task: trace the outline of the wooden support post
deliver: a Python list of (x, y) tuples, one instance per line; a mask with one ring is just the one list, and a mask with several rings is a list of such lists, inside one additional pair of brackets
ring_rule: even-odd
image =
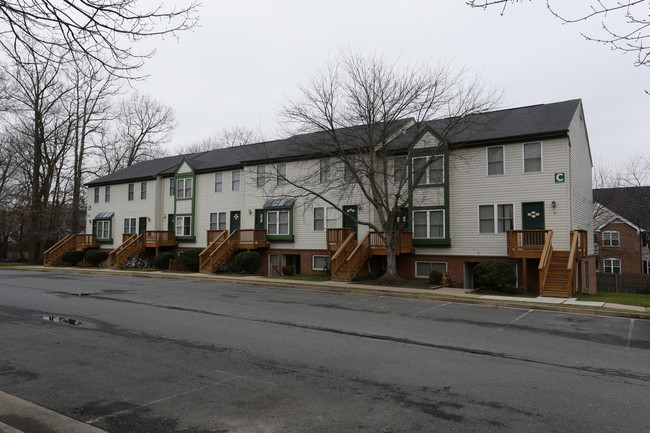
[(528, 274), (527, 270), (528, 262), (526, 258), (523, 258), (522, 261), (523, 282), (523, 283), (522, 287), (525, 293), (528, 291)]

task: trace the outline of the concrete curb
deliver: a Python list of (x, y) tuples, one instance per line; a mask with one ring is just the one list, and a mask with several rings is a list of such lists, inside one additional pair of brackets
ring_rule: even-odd
[(46, 433), (106, 433), (105, 431), (77, 420), (71, 418), (30, 402), (0, 391), (0, 431), (7, 433)]
[(179, 274), (165, 273), (161, 271), (136, 271), (114, 270), (103, 268), (82, 268), (31, 266), (4, 267), (4, 269), (68, 273), (131, 276), (147, 278), (161, 278), (178, 280), (227, 282), (237, 284), (259, 285), (345, 293), (360, 293), (391, 297), (424, 299), (513, 308), (519, 308), (614, 317), (642, 319), (650, 320), (650, 309), (642, 307), (607, 303), (603, 306), (595, 306), (590, 302), (575, 301), (564, 304), (550, 304), (546, 301), (536, 302), (534, 298), (523, 299), (514, 297), (510, 299), (491, 299), (468, 293), (463, 289), (454, 289), (444, 288), (437, 290), (426, 291), (420, 289), (380, 286), (341, 282), (328, 281), (320, 282), (297, 280), (279, 280), (265, 277), (253, 276), (244, 276), (238, 277), (209, 274)]

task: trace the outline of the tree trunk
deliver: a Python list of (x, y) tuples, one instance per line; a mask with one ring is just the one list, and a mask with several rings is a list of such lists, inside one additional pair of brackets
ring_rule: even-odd
[(385, 274), (386, 277), (398, 277), (396, 261), (395, 242), (395, 238), (394, 233), (391, 225), (390, 230), (384, 230), (386, 243), (386, 258), (387, 262)]

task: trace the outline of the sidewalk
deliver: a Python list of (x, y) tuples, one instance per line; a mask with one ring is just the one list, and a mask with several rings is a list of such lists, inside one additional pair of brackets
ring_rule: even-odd
[(601, 302), (585, 301), (579, 301), (575, 298), (527, 297), (481, 295), (464, 288), (455, 288), (421, 289), (401, 287), (384, 286), (333, 281), (320, 281), (290, 280), (257, 276), (224, 276), (213, 274), (187, 273), (172, 273), (160, 271), (138, 271), (116, 270), (100, 268), (56, 267), (32, 266), (19, 266), (11, 269), (51, 272), (115, 274), (126, 276), (201, 281), (208, 280), (243, 284), (262, 285), (318, 290), (373, 293), (385, 296), (406, 297), (447, 300), (446, 301), (502, 306), (532, 308), (546, 310), (632, 318), (650, 319), (650, 309), (645, 307)]
[(0, 391), (0, 433), (106, 433), (105, 431), (84, 423), (65, 416), (43, 407)]

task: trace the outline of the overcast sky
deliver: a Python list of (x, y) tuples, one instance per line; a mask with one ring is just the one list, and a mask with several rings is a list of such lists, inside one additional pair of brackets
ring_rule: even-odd
[(584, 25), (564, 25), (545, 10), (545, 2), (535, 1), (510, 5), (502, 17), (500, 8), (483, 10), (468, 8), (463, 0), (408, 1), (358, 0), (315, 2), (293, 0), (257, 1), (224, 1), (204, 0), (200, 13), (200, 27), (180, 38), (156, 42), (157, 54), (144, 68), (150, 78), (134, 87), (174, 109), (179, 123), (170, 150), (205, 138), (225, 127), (244, 126), (261, 131), (266, 139), (278, 138), (277, 115), (285, 100), (297, 97), (297, 86), (325, 64), (328, 57), (335, 56), (341, 47), (348, 47), (414, 64), (442, 58), (481, 74), (489, 84), (504, 89), (504, 108), (555, 102), (578, 98), (583, 100), (593, 159), (612, 164), (623, 164), (632, 155), (649, 153), (650, 97), (643, 92), (650, 87), (650, 69), (633, 67), (634, 58), (580, 37), (580, 31), (598, 31), (600, 22)]

